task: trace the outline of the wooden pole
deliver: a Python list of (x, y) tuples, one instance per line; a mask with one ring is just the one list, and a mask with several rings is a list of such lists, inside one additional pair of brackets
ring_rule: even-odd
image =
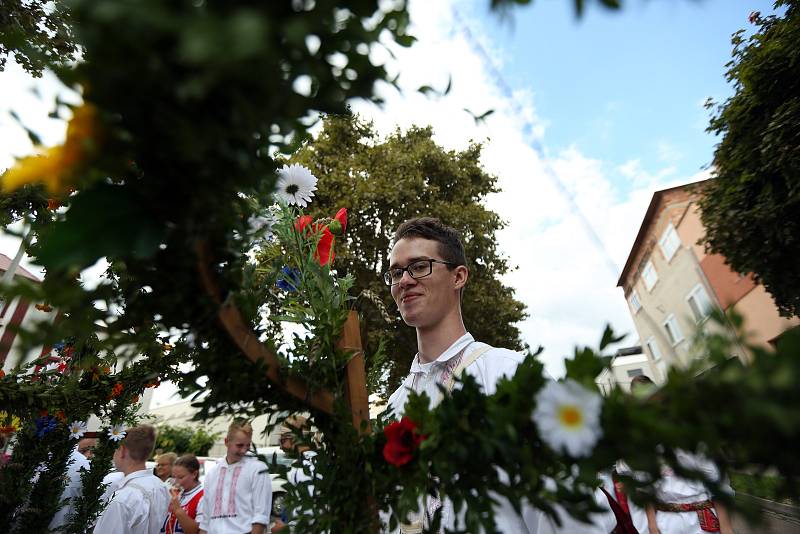
[(347, 399), (351, 410), (353, 425), (361, 435), (371, 433), (368, 398), (366, 383), (365, 365), (360, 333), (360, 326), (357, 312), (351, 309), (343, 329), (341, 337), (337, 345), (342, 350), (354, 353), (346, 368)]
[[(324, 390), (311, 391), (305, 381), (298, 377), (282, 377), (279, 372), (280, 364), (275, 354), (261, 342), (247, 323), (234, 303), (228, 299), (224, 299), (209, 265), (211, 264), (211, 252), (207, 242), (201, 241), (196, 244), (196, 254), (198, 258), (197, 266), (203, 288), (219, 307), (217, 315), (223, 327), (245, 356), (254, 362), (264, 361), (267, 365), (267, 375), (270, 380), (281, 387), (286, 391), (306, 404), (327, 413), (333, 413), (334, 401), (334, 396), (331, 392)], [(360, 350), (360, 336), (357, 343)]]

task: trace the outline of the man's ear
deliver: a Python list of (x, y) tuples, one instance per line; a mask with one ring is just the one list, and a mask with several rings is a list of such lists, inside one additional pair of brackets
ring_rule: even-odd
[(463, 265), (460, 265), (454, 268), (454, 283), (455, 289), (460, 289), (464, 287), (467, 282), (469, 276), (469, 272), (467, 267)]

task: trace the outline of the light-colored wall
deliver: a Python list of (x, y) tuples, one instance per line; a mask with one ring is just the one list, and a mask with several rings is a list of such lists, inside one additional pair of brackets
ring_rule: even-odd
[[(660, 348), (667, 367), (674, 365), (686, 366), (691, 360), (690, 352), (691, 343), (697, 327), (686, 298), (697, 285), (703, 283), (699, 267), (694, 259), (691, 247), (681, 246), (668, 263), (665, 258), (657, 245), (650, 257), (659, 279), (651, 291), (647, 290), (640, 277), (633, 286), (637, 289), (642, 307), (632, 318), (639, 334), (643, 350), (647, 350), (644, 345), (650, 337), (654, 337)], [(676, 343), (672, 344), (663, 325), (669, 314), (674, 314), (684, 339)], [(660, 382), (665, 378), (660, 371), (658, 377), (651, 377)]]
[(795, 317), (790, 319), (780, 316), (772, 298), (762, 285), (756, 285), (754, 289), (748, 293), (735, 304), (734, 308), (745, 320), (744, 326), (750, 342), (757, 345), (766, 346), (779, 335), (790, 328), (800, 325), (800, 318)]

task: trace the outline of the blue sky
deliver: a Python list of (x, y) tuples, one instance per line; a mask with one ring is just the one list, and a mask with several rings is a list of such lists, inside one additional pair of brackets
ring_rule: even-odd
[[(706, 132), (709, 114), (701, 105), (709, 96), (719, 101), (732, 93), (725, 79), (725, 65), (731, 58), (731, 35), (739, 29), (749, 27), (748, 16), (751, 11), (771, 12), (772, 3), (764, 0), (628, 0), (620, 12), (608, 11), (590, 3), (582, 19), (576, 19), (571, 0), (536, 0), (529, 6), (513, 10), (513, 20), (509, 22), (487, 13), (486, 0), (471, 0), (471, 6), (459, 7), (481, 24), (482, 28), (501, 60), (501, 71), (512, 88), (530, 88), (537, 114), (547, 125), (543, 144), (551, 155), (572, 146), (588, 157), (601, 160), (607, 165), (622, 165), (635, 156), (649, 173), (671, 165), (679, 175), (692, 175), (711, 162), (715, 138)], [(625, 176), (610, 177), (623, 195), (627, 189)]]

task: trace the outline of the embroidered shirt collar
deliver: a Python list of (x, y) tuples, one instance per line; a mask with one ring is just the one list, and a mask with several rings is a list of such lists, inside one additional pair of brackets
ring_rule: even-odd
[(458, 339), (449, 347), (435, 360), (431, 362), (424, 363), (419, 361), (419, 353), (416, 354), (412, 362), (410, 373), (422, 373), (427, 374), (436, 366), (445, 363), (458, 354), (470, 344), (474, 342), (473, 336), (468, 332)]

